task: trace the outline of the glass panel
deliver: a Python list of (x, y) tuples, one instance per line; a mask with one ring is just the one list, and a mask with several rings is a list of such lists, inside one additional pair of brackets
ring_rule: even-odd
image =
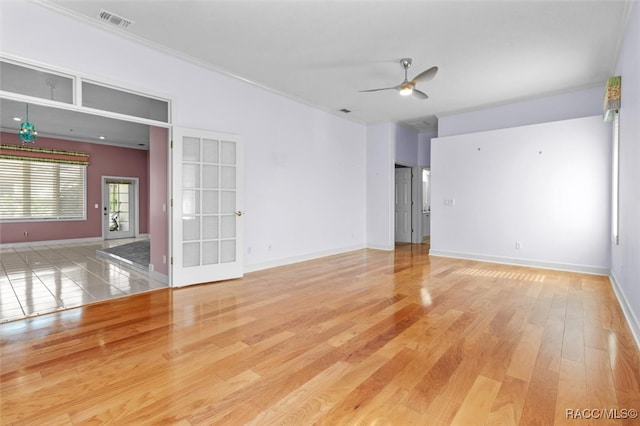
[(163, 122), (168, 122), (169, 112), (169, 104), (167, 101), (156, 99), (146, 96), (107, 87), (84, 81), (82, 83), (82, 102), (83, 106), (99, 109)]
[(217, 189), (219, 187), (218, 174), (218, 166), (207, 165), (203, 165), (203, 177), (202, 188), (213, 188)]
[(200, 265), (200, 245), (199, 241), (194, 243), (183, 243), (183, 267), (187, 267), (196, 266)]
[(130, 227), (129, 213), (124, 211), (121, 211), (120, 215), (120, 231), (129, 231)]
[(221, 181), (220, 188), (235, 189), (236, 187), (236, 178), (235, 174), (236, 170), (235, 167), (222, 166), (221, 169)]
[(183, 217), (183, 241), (187, 241), (198, 240), (200, 239), (200, 222), (199, 217)]
[(109, 232), (124, 232), (130, 230), (130, 225), (129, 214), (130, 210), (129, 199), (129, 184), (108, 183), (109, 193), (109, 200), (108, 213), (110, 222), (109, 227)]
[(18, 65), (3, 61), (0, 61), (0, 90), (61, 102), (69, 104), (73, 104), (73, 77), (46, 72), (24, 66)]
[(217, 239), (219, 234), (218, 231), (218, 216), (204, 216), (203, 219), (203, 239)]
[(200, 162), (200, 140), (197, 138), (187, 137), (183, 137), (183, 161), (189, 161)]
[(233, 142), (222, 141), (221, 144), (221, 163), (226, 164), (231, 164), (236, 165), (236, 144)]
[(236, 215), (229, 215), (227, 216), (222, 216), (220, 220), (221, 220), (221, 238), (235, 238), (236, 222)]
[(218, 264), (218, 241), (211, 241), (209, 242), (203, 242), (203, 264)]
[(212, 140), (204, 139), (203, 142), (203, 162), (210, 163), (219, 163), (218, 145), (218, 140)]
[(218, 191), (205, 190), (203, 193), (203, 201), (202, 199), (203, 204), (202, 209), (204, 214), (214, 214), (219, 213)]
[(196, 190), (183, 190), (183, 215), (193, 215), (200, 214), (200, 191)]
[(220, 242), (220, 260), (222, 263), (229, 262), (234, 262), (236, 257), (235, 256), (235, 250), (236, 244), (235, 240), (226, 240)]
[(200, 188), (200, 166), (192, 164), (183, 164), (183, 188)]
[(221, 213), (235, 213), (236, 207), (236, 196), (235, 192), (229, 191), (223, 191), (221, 194)]

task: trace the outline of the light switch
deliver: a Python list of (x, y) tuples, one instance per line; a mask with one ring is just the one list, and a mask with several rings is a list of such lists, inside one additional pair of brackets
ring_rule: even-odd
[(95, 209), (98, 209), (99, 207), (98, 203), (97, 205), (96, 203), (94, 206)]

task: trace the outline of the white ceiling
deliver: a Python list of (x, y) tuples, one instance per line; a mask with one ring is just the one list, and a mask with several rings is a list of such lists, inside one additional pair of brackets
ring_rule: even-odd
[[(601, 86), (612, 73), (632, 0), (553, 1), (549, 0), (527, 1), (403, 1), (269, 0), (243, 1), (165, 0), (161, 1), (77, 0), (41, 0), (43, 4), (106, 29), (177, 54), (184, 58), (249, 81), (255, 84), (337, 114), (342, 107), (351, 110), (347, 117), (362, 122), (403, 122), (421, 131), (433, 130), (437, 116), (590, 87)], [(362, 93), (358, 90), (395, 86), (404, 78), (399, 60), (404, 57), (414, 58), (408, 79), (431, 66), (439, 66), (439, 72), (433, 80), (416, 86), (430, 96), (426, 101), (402, 97), (393, 91)], [(101, 7), (135, 22), (124, 30), (96, 19)]]

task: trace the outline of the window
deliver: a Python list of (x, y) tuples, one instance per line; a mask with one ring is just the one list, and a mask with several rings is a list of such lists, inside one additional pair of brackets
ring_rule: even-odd
[(85, 219), (86, 167), (83, 165), (24, 160), (0, 159), (0, 220), (40, 219)]

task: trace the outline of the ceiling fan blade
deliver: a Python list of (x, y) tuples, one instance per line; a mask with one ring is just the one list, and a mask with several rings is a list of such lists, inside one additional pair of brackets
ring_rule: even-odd
[(436, 74), (438, 70), (438, 66), (434, 66), (424, 71), (416, 76), (412, 81), (412, 82), (416, 83), (421, 82), (425, 82), (431, 80)]
[(427, 99), (428, 97), (429, 96), (425, 93), (421, 91), (414, 88), (412, 92), (412, 96), (414, 99), (423, 100)]
[(383, 88), (373, 89), (361, 90), (358, 92), (371, 92), (387, 90), (399, 90), (400, 88), (399, 84), (398, 86)]

